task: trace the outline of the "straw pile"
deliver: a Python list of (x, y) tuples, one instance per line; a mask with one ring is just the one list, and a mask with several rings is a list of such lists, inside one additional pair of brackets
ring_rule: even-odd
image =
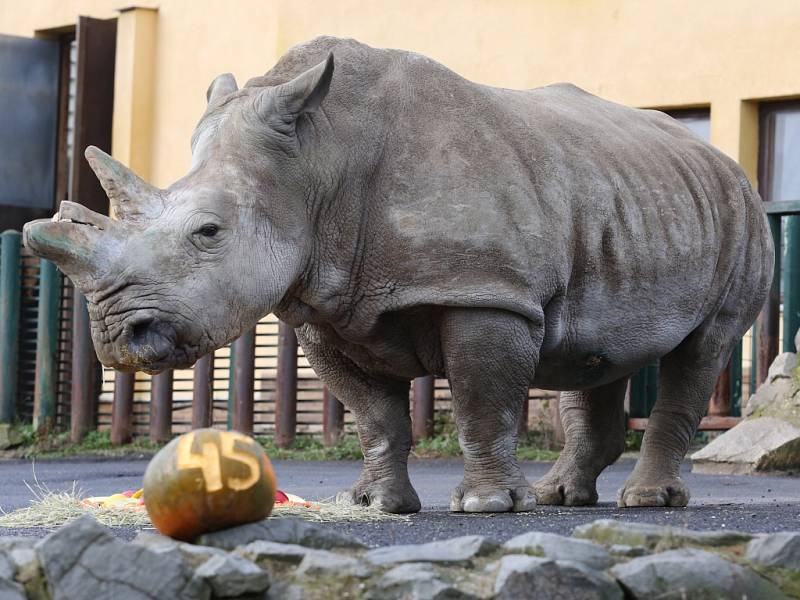
[[(85, 514), (89, 514), (101, 523), (111, 527), (151, 528), (152, 524), (145, 510), (129, 508), (112, 508), (89, 506), (82, 502), (84, 495), (74, 482), (72, 489), (65, 491), (51, 491), (37, 482), (32, 486), (26, 483), (34, 498), (30, 506), (9, 512), (0, 510), (0, 528), (42, 528), (53, 529), (63, 525)], [(313, 504), (313, 508), (289, 505), (276, 505), (270, 518), (294, 518), (318, 522), (360, 522), (403, 521), (408, 520), (407, 516), (384, 513), (377, 508), (339, 504), (328, 500)]]

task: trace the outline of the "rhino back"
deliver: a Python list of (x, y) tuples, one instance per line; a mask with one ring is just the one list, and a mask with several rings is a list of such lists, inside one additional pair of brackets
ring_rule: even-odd
[[(359, 249), (358, 273), (348, 276), (341, 296), (355, 298), (348, 323), (366, 337), (381, 315), (423, 305), (451, 305), (502, 308), (520, 313), (546, 329), (541, 358), (600, 353), (613, 363), (630, 367), (670, 351), (733, 293), (757, 301), (769, 282), (771, 252), (762, 208), (739, 166), (663, 113), (623, 107), (564, 83), (522, 92), (473, 84), (430, 59), (408, 52), (374, 49), (350, 40), (322, 38), (289, 51), (269, 73), (247, 85), (273, 85), (287, 80), (334, 51), (337, 71), (324, 109), (338, 136), (350, 143), (348, 164), (369, 165), (364, 173), (353, 172), (347, 204), (337, 215)], [(749, 283), (738, 283), (746, 269), (750, 271)]]

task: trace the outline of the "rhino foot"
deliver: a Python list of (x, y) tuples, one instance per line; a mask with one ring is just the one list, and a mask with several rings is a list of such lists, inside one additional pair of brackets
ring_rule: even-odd
[(526, 484), (510, 488), (470, 487), (462, 484), (453, 491), (451, 498), (451, 512), (524, 512), (533, 510), (537, 504), (532, 488)]
[(594, 482), (587, 483), (565, 480), (544, 478), (532, 485), (536, 498), (536, 503), (544, 505), (554, 505), (577, 506), (592, 505), (597, 503), (598, 496)]
[(648, 484), (640, 484), (630, 481), (626, 483), (624, 487), (619, 490), (618, 497), (618, 507), (681, 507), (687, 505), (690, 497), (689, 489), (677, 478), (668, 482), (663, 482)]
[(336, 497), (336, 504), (358, 505), (374, 507), (388, 513), (412, 513), (419, 512), (421, 508), (421, 503), (416, 492), (409, 482), (402, 484), (391, 482), (372, 482), (370, 483), (358, 483), (350, 489), (340, 492)]

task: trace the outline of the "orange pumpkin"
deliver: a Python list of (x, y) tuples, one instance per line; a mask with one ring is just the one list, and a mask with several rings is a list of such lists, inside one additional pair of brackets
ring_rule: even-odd
[(210, 429), (198, 429), (177, 437), (155, 455), (147, 467), (144, 478), (144, 498), (147, 511), (153, 524), (161, 533), (180, 540), (191, 541), (201, 534), (263, 519), (270, 514), (275, 501), (276, 481), (270, 462), (260, 445), (251, 438), (240, 433)]

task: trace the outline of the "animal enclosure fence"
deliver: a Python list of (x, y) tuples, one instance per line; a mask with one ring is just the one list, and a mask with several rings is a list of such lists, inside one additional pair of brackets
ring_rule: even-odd
[[(94, 428), (107, 429), (115, 442), (124, 442), (136, 435), (148, 434), (154, 441), (166, 441), (174, 434), (194, 427), (209, 426), (274, 435), (280, 445), (290, 444), (296, 434), (320, 434), (331, 444), (344, 432), (352, 428), (352, 418), (315, 375), (298, 346), (293, 330), (270, 315), (232, 344), (200, 360), (192, 369), (166, 372), (153, 377), (102, 370), (91, 349), (85, 303), (52, 263), (32, 257), (21, 246), (21, 234), (7, 230), (0, 238), (0, 422), (32, 422), (37, 429), (70, 429), (75, 440)], [(800, 268), (780, 269), (783, 263), (795, 264), (797, 249), (782, 241), (781, 218), (800, 214), (800, 202), (765, 202), (776, 247), (775, 277), (770, 295), (757, 325), (736, 348), (729, 367), (719, 380), (709, 412), (700, 427), (721, 430), (736, 424), (743, 397), (747, 397), (764, 378), (782, 343), (784, 351), (795, 351), (793, 331), (800, 325)], [(447, 380), (423, 378), (414, 381), (410, 398), (414, 435), (418, 438), (432, 435), (435, 414), (450, 411), (450, 394)], [(632, 378), (627, 405), (630, 428), (643, 429), (657, 393), (658, 365), (653, 363)], [(553, 410), (558, 396), (553, 392), (530, 390), (521, 427), (524, 431), (532, 421)]]

